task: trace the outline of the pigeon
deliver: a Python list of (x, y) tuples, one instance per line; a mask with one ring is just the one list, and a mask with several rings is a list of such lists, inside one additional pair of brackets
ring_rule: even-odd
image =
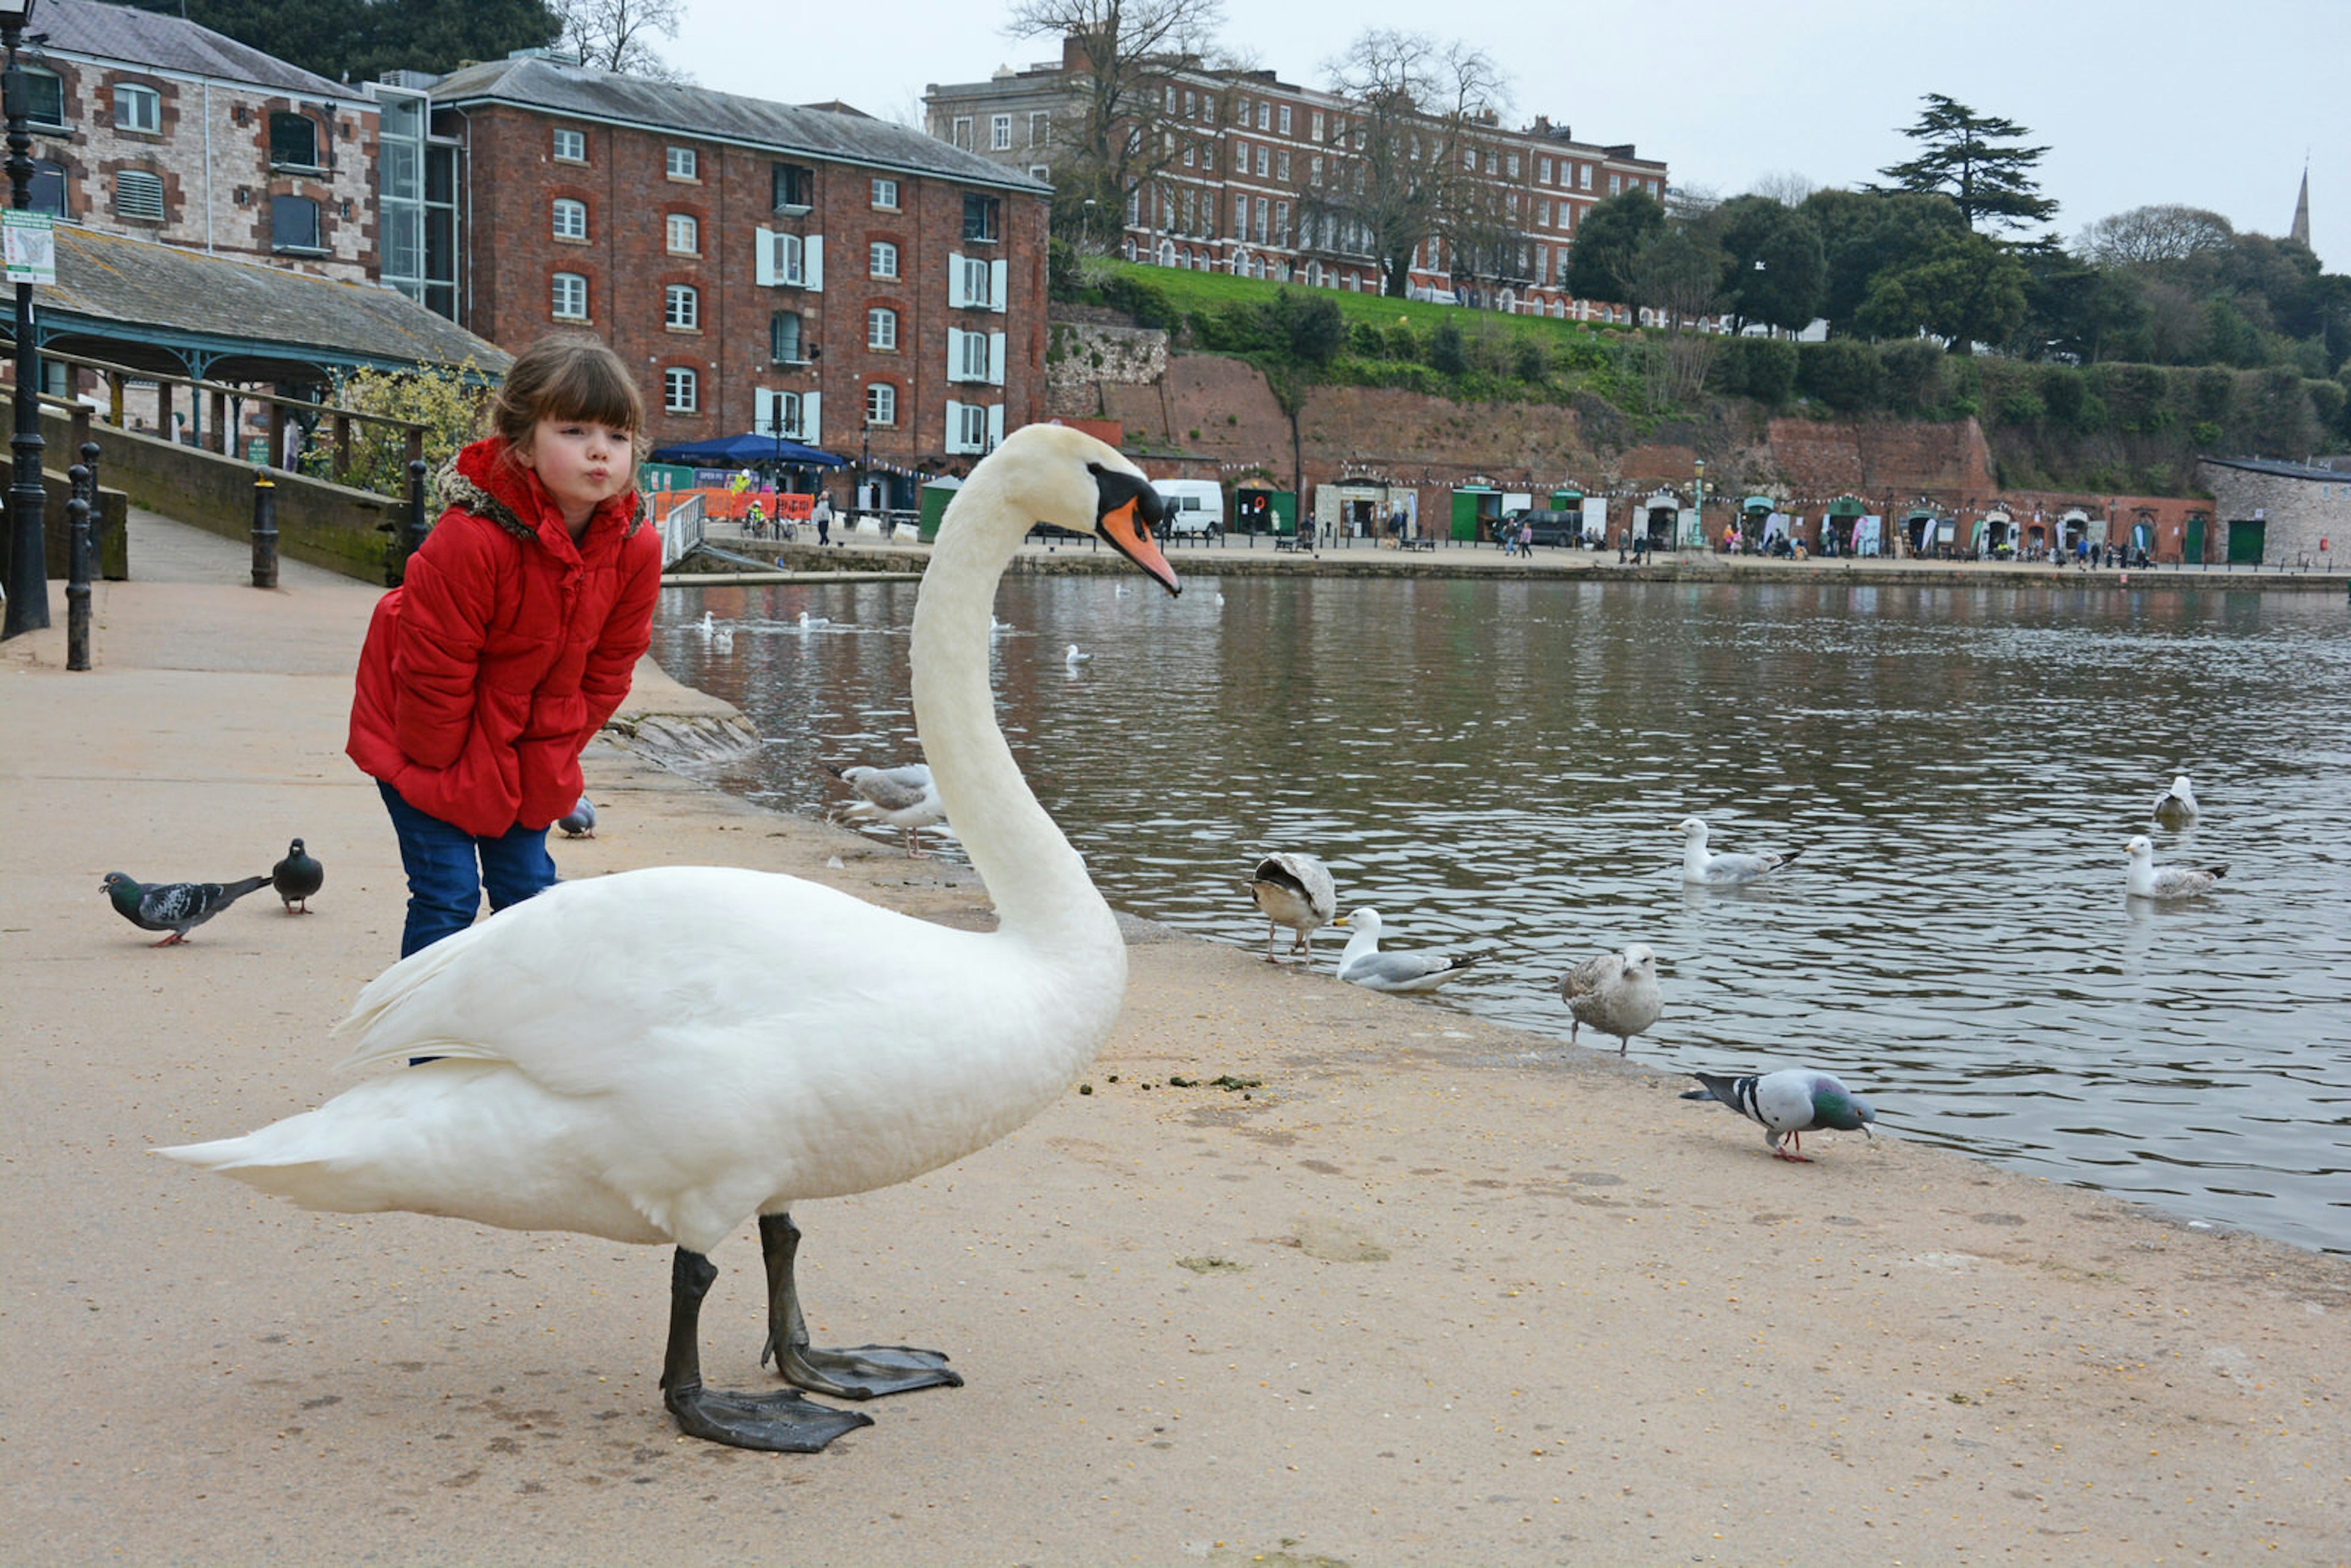
[(2162, 900), (2184, 899), (2209, 894), (2230, 869), (2226, 863), (2199, 868), (2155, 864), (2151, 841), (2146, 835), (2133, 836), (2126, 847), (2130, 862), (2127, 876), (2128, 896)]
[(303, 840), (296, 838), (291, 841), (287, 856), (276, 864), (270, 877), (271, 885), (281, 898), (288, 913), (308, 914), (307, 899), (318, 893), (323, 884), (323, 866), (307, 852)]
[(1066, 648), (1065, 662), (1067, 665), (1073, 669), (1092, 660), (1092, 655), (1081, 650), (1078, 644), (1071, 643)]
[(1384, 925), (1377, 911), (1367, 906), (1334, 922), (1348, 926), (1353, 933), (1336, 970), (1340, 980), (1377, 991), (1396, 992), (1431, 992), (1468, 969), (1476, 961), (1473, 957), (1442, 956), (1419, 953), (1381, 952), (1379, 943)]
[(1603, 953), (1587, 958), (1573, 967), (1562, 981), (1561, 997), (1572, 1012), (1571, 1044), (1574, 1044), (1582, 1023), (1592, 1022), (1597, 1030), (1620, 1036), (1620, 1056), (1627, 1051), (1631, 1036), (1646, 1030), (1660, 1016), (1662, 1004), (1653, 950), (1636, 942), (1619, 953)]
[(1311, 960), (1311, 934), (1332, 921), (1335, 914), (1335, 887), (1322, 862), (1309, 853), (1275, 852), (1261, 859), (1246, 886), (1258, 906), (1269, 918), (1267, 962), (1275, 962), (1273, 931), (1276, 925), (1290, 926), (1297, 933), (1291, 952), (1305, 952)]
[(226, 884), (185, 883), (143, 885), (125, 873), (110, 871), (101, 883), (117, 913), (141, 929), (170, 933), (152, 947), (183, 944), (191, 929), (203, 924), (243, 896), (270, 883), (269, 875), (256, 875)]
[(571, 810), (559, 819), (556, 824), (568, 839), (593, 838), (597, 817), (596, 810), (589, 798), (583, 792)]
[(1868, 1124), (1876, 1120), (1875, 1111), (1832, 1075), (1805, 1069), (1787, 1069), (1765, 1074), (1737, 1077), (1699, 1072), (1692, 1074), (1705, 1088), (1682, 1093), (1683, 1100), (1715, 1100), (1763, 1126), (1774, 1157), (1802, 1163), (1811, 1163), (1801, 1152), (1801, 1133), (1820, 1128), (1869, 1133)]
[(1684, 876), (1687, 883), (1714, 886), (1739, 885), (1757, 879), (1796, 859), (1802, 849), (1784, 853), (1710, 853), (1707, 848), (1708, 829), (1702, 820), (1691, 816), (1683, 821), (1680, 830), (1685, 837)]
[(2199, 813), (2199, 804), (2188, 776), (2183, 774), (2176, 777), (2171, 785), (2156, 798), (2149, 811), (2153, 820), (2166, 827), (2179, 829), (2191, 823)]
[(861, 797), (846, 809), (849, 815), (882, 821), (904, 830), (908, 857), (920, 856), (916, 834), (921, 828), (944, 822), (946, 814), (928, 765), (916, 763), (886, 769), (859, 765), (843, 768), (826, 766)]

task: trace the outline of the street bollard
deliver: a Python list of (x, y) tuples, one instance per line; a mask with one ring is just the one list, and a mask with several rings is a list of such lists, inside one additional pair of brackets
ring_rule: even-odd
[(88, 468), (78, 465), (68, 471), (72, 493), (67, 507), (68, 538), (68, 585), (66, 591), (68, 609), (68, 667), (70, 672), (90, 670), (91, 605), (90, 495), (94, 490), (94, 481)]
[(252, 584), (258, 589), (275, 589), (278, 582), (278, 535), (275, 507), (275, 487), (266, 469), (257, 471), (255, 485), (252, 529)]
[(105, 518), (99, 494), (100, 445), (94, 441), (88, 441), (78, 449), (80, 464), (88, 475), (83, 492), (90, 505), (91, 556), (89, 576), (92, 581), (105, 574)]

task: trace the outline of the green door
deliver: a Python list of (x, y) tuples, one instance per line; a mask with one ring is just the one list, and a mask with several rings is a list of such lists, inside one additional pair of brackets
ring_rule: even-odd
[(1270, 505), (1273, 518), (1273, 530), (1277, 535), (1294, 536), (1297, 531), (1298, 499), (1294, 492), (1283, 490), (1270, 492)]
[(2231, 520), (2228, 524), (2227, 559), (2230, 564), (2260, 564), (2264, 557), (2265, 520)]
[(2202, 564), (2205, 559), (2206, 519), (2201, 514), (2192, 514), (2185, 525), (2182, 549), (2182, 564)]
[(1474, 542), (1478, 536), (1479, 493), (1457, 489), (1451, 497), (1451, 538), (1457, 542)]

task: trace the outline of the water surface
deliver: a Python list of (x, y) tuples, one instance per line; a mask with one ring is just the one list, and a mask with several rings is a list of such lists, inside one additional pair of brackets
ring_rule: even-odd
[[(1021, 764), (1115, 904), (1222, 941), (1261, 945), (1266, 929), (1236, 886), (1261, 850), (1308, 848), (1332, 864), (1343, 908), (1379, 907), (1394, 945), (1474, 952), (1484, 961), (1440, 1003), (1565, 1038), (1558, 975), (1588, 952), (1645, 940), (1661, 955), (1667, 1011), (1635, 1052), (1673, 1069), (1823, 1065), (1874, 1098), (1888, 1129), (2307, 1246), (2351, 1251), (2351, 868), (2340, 842), (2351, 789), (2351, 646), (2343, 603), (2320, 594), (1744, 584), (1201, 579), (1174, 601), (1139, 579), (1018, 578), (1003, 585), (995, 656), (1001, 716)], [(912, 584), (665, 590), (653, 651), (677, 677), (741, 706), (768, 743), (716, 781), (779, 809), (816, 812), (844, 799), (820, 762), (914, 758), (904, 664)], [(1699, 893), (1680, 882), (1678, 821), (1706, 817), (1717, 848), (1803, 848), (1797, 864), (1750, 892)], [(2125, 898), (2123, 842), (2147, 830), (2161, 861), (2230, 862), (2221, 894), (2167, 907)], [(2179, 769), (2194, 776), (2203, 818), (2178, 834), (2144, 825), (2144, 807)], [(1072, 641), (1094, 655), (1074, 672), (1063, 661)], [(802, 610), (837, 624), (803, 633)]]

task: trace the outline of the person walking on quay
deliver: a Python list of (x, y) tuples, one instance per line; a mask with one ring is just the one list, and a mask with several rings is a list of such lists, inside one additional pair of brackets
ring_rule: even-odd
[(581, 798), (580, 753), (629, 694), (633, 666), (649, 647), (662, 549), (632, 482), (644, 413), (630, 370), (598, 340), (544, 339), (520, 353), (485, 416), (490, 434), (465, 447), (439, 478), (444, 513), (407, 566), (404, 582), (378, 602), (360, 654), (346, 752), (379, 786), (398, 838), (410, 894), (400, 953), (403, 958), (472, 925), (486, 885), (493, 912), (533, 896), (558, 880), (545, 832)]
[(810, 519), (815, 527), (820, 546), (828, 545), (830, 529), (833, 514), (828, 492), (820, 488), (811, 506)]
[(1517, 536), (1519, 553), (1522, 558), (1531, 556), (1533, 534), (1531, 522), (1521, 520)]

